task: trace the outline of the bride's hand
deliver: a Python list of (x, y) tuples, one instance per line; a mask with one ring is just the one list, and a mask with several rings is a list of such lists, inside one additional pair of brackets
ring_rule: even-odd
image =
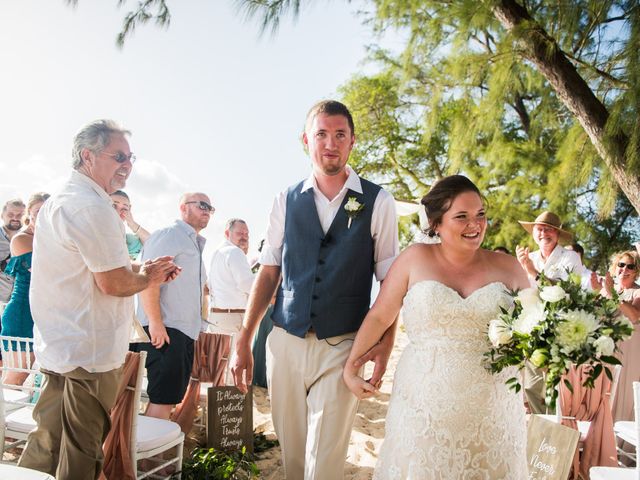
[(368, 398), (376, 394), (378, 390), (373, 385), (366, 381), (355, 372), (350, 372), (345, 368), (343, 374), (343, 378), (345, 383), (349, 389), (354, 395), (360, 399)]

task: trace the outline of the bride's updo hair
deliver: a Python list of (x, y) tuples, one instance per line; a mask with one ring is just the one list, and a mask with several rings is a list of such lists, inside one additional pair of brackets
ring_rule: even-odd
[(444, 213), (448, 211), (454, 199), (460, 194), (466, 192), (474, 192), (483, 198), (480, 192), (474, 183), (466, 177), (462, 175), (451, 175), (441, 179), (434, 184), (428, 194), (423, 197), (421, 201), (422, 205), (424, 205), (429, 225), (426, 232), (431, 238), (437, 235), (435, 229), (441, 223)]

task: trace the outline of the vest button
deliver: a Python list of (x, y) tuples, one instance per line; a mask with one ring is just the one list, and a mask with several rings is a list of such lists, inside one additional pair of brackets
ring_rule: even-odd
[(310, 316), (311, 318), (315, 318), (316, 316), (316, 314), (312, 312), (311, 311)]
[(318, 283), (322, 280), (321, 279), (320, 277), (315, 277), (315, 282)]
[(313, 300), (317, 300), (319, 298), (318, 295), (314, 295), (316, 294), (312, 295), (312, 298)]
[(319, 259), (318, 262), (318, 264), (323, 265), (325, 264), (325, 260), (321, 259)]

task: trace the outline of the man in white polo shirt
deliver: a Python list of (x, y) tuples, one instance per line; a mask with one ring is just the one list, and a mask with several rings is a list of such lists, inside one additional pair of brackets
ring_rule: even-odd
[(131, 331), (133, 306), (131, 295), (174, 279), (180, 271), (171, 257), (161, 257), (132, 267), (124, 239), (124, 227), (112, 205), (109, 194), (124, 187), (135, 159), (125, 137), (131, 133), (109, 120), (98, 120), (84, 127), (75, 137), (72, 153), (74, 171), (62, 190), (52, 196), (40, 210), (34, 242), (30, 303), (34, 321), (34, 350), (45, 377), (44, 387), (33, 412), (38, 427), (30, 435), (19, 465), (54, 475), (58, 480), (77, 479), (98, 479), (102, 469), (102, 444), (110, 427), (109, 411), (114, 402)]

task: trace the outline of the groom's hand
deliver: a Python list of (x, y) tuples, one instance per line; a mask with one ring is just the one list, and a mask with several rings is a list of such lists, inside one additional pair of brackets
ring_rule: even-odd
[(243, 334), (244, 330), (243, 328), (236, 342), (236, 349), (231, 369), (235, 385), (244, 395), (248, 392), (248, 385), (251, 385), (253, 372), (253, 358), (248, 338), (245, 339)]
[(387, 365), (393, 346), (393, 341), (389, 342), (384, 336), (380, 342), (375, 345), (361, 357), (354, 361), (354, 366), (360, 368), (368, 362), (372, 360), (375, 364), (373, 373), (371, 377), (367, 382), (374, 386), (377, 390), (379, 388), (382, 382), (382, 378), (386, 370)]

